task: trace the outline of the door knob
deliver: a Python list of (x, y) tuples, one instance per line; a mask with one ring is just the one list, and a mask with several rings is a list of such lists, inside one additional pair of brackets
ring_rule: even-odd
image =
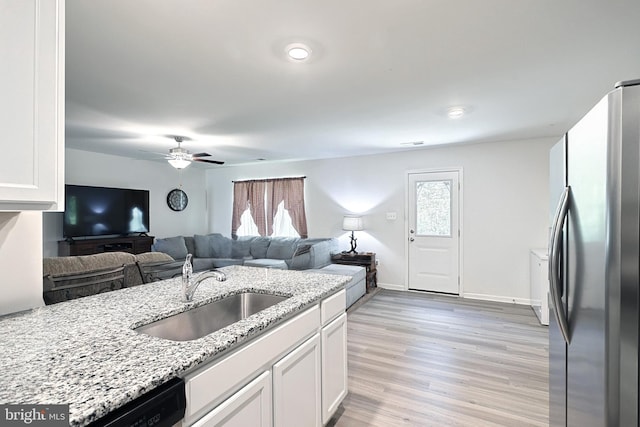
[(410, 233), (413, 234), (416, 232), (412, 229), (410, 229)]
[(411, 242), (413, 242), (415, 240), (412, 236), (409, 240)]

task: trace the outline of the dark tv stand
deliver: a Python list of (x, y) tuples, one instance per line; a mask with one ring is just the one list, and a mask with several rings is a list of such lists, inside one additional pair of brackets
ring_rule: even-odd
[(112, 252), (119, 251), (137, 254), (151, 251), (151, 246), (155, 236), (126, 236), (124, 237), (102, 238), (79, 240), (64, 240), (58, 241), (58, 256), (67, 256), (88, 255), (107, 252)]

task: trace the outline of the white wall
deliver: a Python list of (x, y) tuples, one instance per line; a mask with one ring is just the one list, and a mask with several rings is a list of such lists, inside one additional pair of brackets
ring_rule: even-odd
[(38, 212), (6, 213), (0, 211), (0, 270), (2, 274), (0, 289), (0, 315), (28, 309), (43, 305), (42, 292), (42, 213)]
[[(556, 139), (538, 139), (521, 141), (488, 143), (423, 149), (380, 155), (285, 163), (267, 163), (207, 170), (207, 186), (209, 193), (209, 231), (230, 235), (233, 180), (294, 176), (306, 176), (305, 192), (309, 237), (340, 237), (343, 248), (348, 249), (348, 234), (340, 229), (344, 213), (360, 213), (364, 215), (365, 231), (357, 233), (359, 251), (375, 251), (379, 260), (378, 281), (386, 286), (406, 289), (405, 222), (405, 184), (407, 171), (451, 167), (463, 167), (463, 244), (462, 288), (464, 296), (525, 303), (529, 297), (529, 278), (528, 253), (531, 248), (543, 248), (547, 245), (548, 197), (548, 152)], [(395, 221), (386, 220), (386, 212), (397, 212), (399, 218)]]
[[(182, 235), (205, 234), (207, 227), (205, 169), (191, 166), (179, 172), (167, 163), (141, 160), (71, 149), (66, 149), (65, 184), (85, 185), (150, 190), (150, 235), (158, 237), (166, 237)], [(62, 213), (44, 213), (43, 222), (44, 257), (57, 256), (57, 241), (62, 239)], [(179, 187), (180, 182), (189, 199), (188, 207), (182, 212), (174, 212), (166, 205), (166, 196), (171, 189)]]

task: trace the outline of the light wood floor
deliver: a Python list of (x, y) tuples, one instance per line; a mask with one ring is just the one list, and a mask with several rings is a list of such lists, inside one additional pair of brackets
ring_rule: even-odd
[(421, 293), (380, 290), (370, 299), (351, 308), (348, 314), (348, 346), (349, 394), (330, 423), (331, 427), (369, 426), (548, 426), (548, 347), (547, 328), (539, 325), (531, 309), (525, 306), (478, 301)]

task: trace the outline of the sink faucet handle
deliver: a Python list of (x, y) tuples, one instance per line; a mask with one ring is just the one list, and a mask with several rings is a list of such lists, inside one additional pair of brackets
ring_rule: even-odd
[(221, 271), (213, 269), (211, 272), (216, 280), (219, 281), (225, 281), (226, 279), (226, 274)]

